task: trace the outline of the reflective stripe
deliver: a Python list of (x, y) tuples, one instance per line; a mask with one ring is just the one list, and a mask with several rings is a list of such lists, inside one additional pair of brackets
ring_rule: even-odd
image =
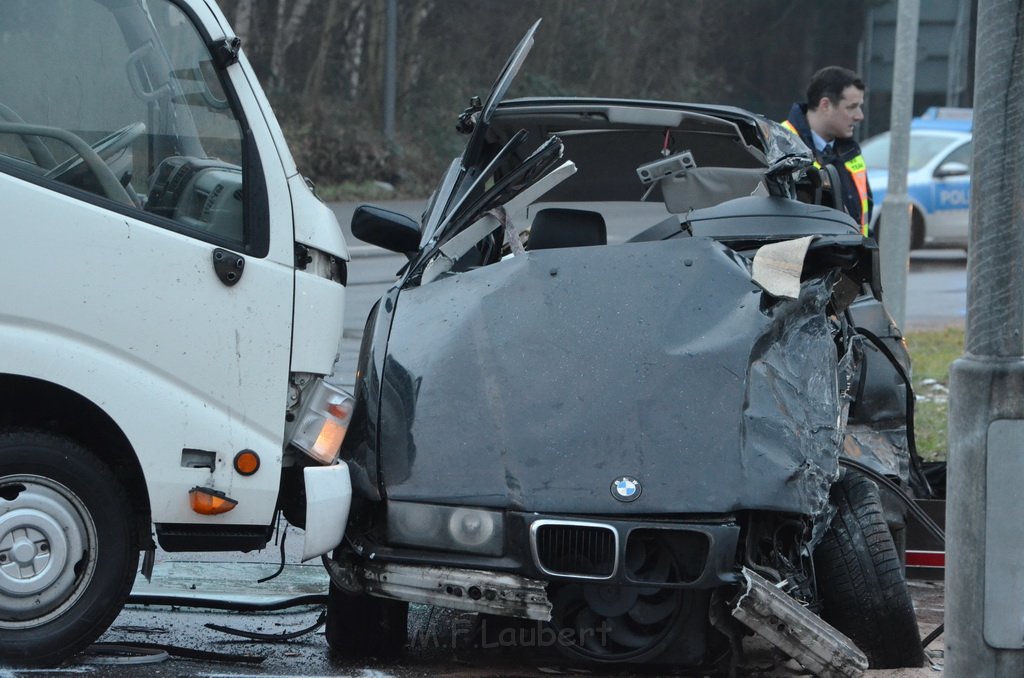
[(852, 177), (860, 199), (861, 213), (861, 230), (864, 237), (868, 237), (868, 185), (866, 164), (862, 156), (863, 155), (859, 155), (845, 163), (845, 167)]
[(906, 550), (906, 567), (923, 567), (942, 568), (945, 564), (945, 555), (944, 551), (924, 551)]

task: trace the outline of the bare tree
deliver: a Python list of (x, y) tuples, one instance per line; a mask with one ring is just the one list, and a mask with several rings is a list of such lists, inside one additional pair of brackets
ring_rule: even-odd
[[(818, 66), (834, 63), (855, 67), (857, 46), (867, 9), (883, 0), (835, 0), (829, 4), (805, 0), (736, 0), (724, 3), (711, 0), (517, 0), (399, 0), (398, 134), (400, 143), (417, 147), (413, 155), (433, 170), (464, 141), (451, 131), (454, 117), (472, 95), (485, 95), (505, 58), (529, 25), (543, 17), (535, 48), (509, 95), (559, 95), (633, 97), (721, 103), (742, 106), (781, 119)], [(349, 175), (341, 164), (375, 153), (372, 149), (353, 152), (345, 144), (369, 140), (379, 130), (382, 104), (386, 18), (383, 0), (218, 0), (245, 42), (245, 49), (290, 135), (319, 135), (302, 143), (296, 159), (302, 164), (302, 147), (325, 159), (316, 166)], [(317, 176), (320, 181), (333, 181), (333, 176)]]
[(271, 87), (275, 89), (285, 89), (290, 79), (290, 74), (285, 67), (288, 49), (304, 37), (304, 28), (303, 21), (309, 8), (313, 4), (313, 0), (295, 0), (291, 2), (277, 1), (276, 25), (271, 49), (269, 81)]

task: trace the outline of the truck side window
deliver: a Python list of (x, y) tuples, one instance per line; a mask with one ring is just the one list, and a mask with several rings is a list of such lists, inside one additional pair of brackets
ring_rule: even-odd
[(70, 194), (153, 217), (153, 223), (214, 243), (238, 249), (247, 243), (244, 192), (243, 128), (215, 71), (205, 41), (185, 13), (169, 0), (148, 0), (136, 3), (112, 3), (93, 0), (6, 0), (0, 25), (0, 63), (4, 63), (4, 76), (0, 80), (0, 170)]

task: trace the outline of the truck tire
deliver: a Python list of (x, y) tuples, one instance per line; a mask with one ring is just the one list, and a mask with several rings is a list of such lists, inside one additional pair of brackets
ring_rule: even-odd
[(332, 585), (328, 596), (325, 636), (331, 652), (342, 658), (362, 658), (393, 659), (400, 655), (407, 641), (408, 606), (407, 602), (362, 595), (351, 595)]
[(132, 508), (121, 485), (108, 467), (86, 449), (68, 438), (40, 431), (0, 431), (0, 664), (27, 666), (52, 666), (78, 653), (102, 634), (117, 616), (132, 587), (139, 556)]
[(865, 476), (848, 473), (832, 487), (831, 500), (837, 511), (827, 532), (814, 554), (818, 590), (823, 604), (822, 617), (856, 643), (868, 658), (871, 668), (919, 667), (925, 661), (916, 617), (907, 586), (902, 563), (885, 520), (877, 486)]

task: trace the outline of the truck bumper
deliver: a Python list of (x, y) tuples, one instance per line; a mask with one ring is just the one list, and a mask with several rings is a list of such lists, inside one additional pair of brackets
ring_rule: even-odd
[(340, 544), (343, 538), (351, 505), (352, 491), (348, 467), (343, 461), (329, 466), (308, 467), (303, 470), (306, 501), (305, 535), (302, 558), (303, 562), (328, 552)]

